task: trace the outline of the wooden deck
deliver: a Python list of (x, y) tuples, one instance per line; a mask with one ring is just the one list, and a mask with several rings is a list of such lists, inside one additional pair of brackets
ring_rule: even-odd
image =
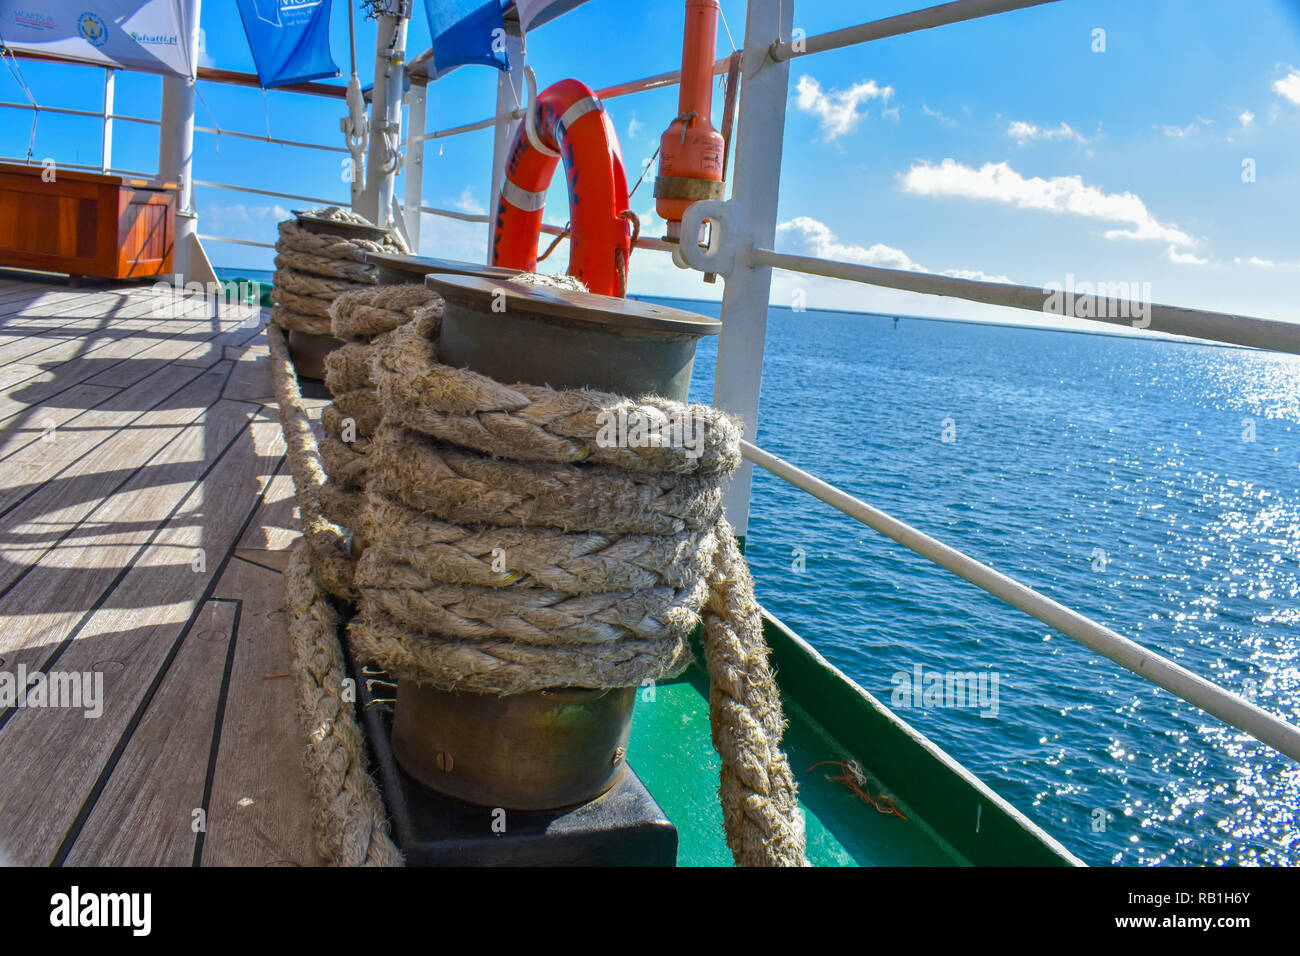
[(0, 702), (0, 863), (43, 865), (316, 865), (305, 784), (279, 572), (298, 530), (283, 441), (267, 378), (264, 316), (257, 308), (162, 296), (147, 283), (70, 289), (65, 285), (0, 272), (0, 675), (34, 674), (83, 675), (91, 689), (102, 674), (102, 715), (88, 717), (86, 709)]

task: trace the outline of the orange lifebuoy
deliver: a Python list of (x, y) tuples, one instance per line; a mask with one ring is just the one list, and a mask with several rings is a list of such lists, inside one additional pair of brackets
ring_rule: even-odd
[(635, 217), (628, 209), (628, 188), (617, 135), (599, 100), (585, 84), (568, 78), (549, 87), (536, 97), (534, 133), (550, 155), (533, 146), (525, 122), (520, 124), (506, 164), (501, 194), (497, 199), (492, 259), (493, 265), (536, 272), (545, 196), (561, 156), (565, 162), (571, 217), (569, 274), (580, 279), (592, 293), (622, 297), (626, 294), (628, 262), (635, 236)]

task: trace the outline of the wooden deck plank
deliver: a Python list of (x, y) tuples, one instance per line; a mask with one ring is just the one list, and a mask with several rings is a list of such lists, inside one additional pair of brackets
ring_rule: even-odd
[[(106, 500), (92, 499), (91, 508), (82, 500), (4, 532), (5, 562), (0, 568), (0, 580), (6, 588), (2, 601), (13, 625), (0, 632), (0, 654), (30, 667), (40, 663), (103, 602), (112, 600), (124, 574), (144, 560), (193, 488), (242, 436), (253, 416), (247, 405), (218, 401), (196, 422), (182, 427), (149, 463), (130, 477)], [(118, 470), (108, 476), (120, 481)]]
[(0, 461), (3, 461), (32, 442), (40, 440), (57, 441), (59, 428), (70, 423), (90, 409), (94, 409), (119, 393), (120, 389), (104, 386), (81, 385), (70, 390), (61, 397), (28, 409), (26, 414), (18, 416), (5, 425), (0, 425)]
[(66, 865), (190, 866), (194, 861), (199, 828), (209, 825), (203, 811), (205, 785), (228, 653), (236, 624), (236, 603), (212, 600), (205, 604), (143, 717), (128, 738), (108, 778), (65, 861)]
[[(0, 854), (11, 863), (184, 865), (317, 864), (292, 682), (278, 677), (291, 667), (279, 569), (299, 531), (280, 429), (269, 395), (263, 311), (253, 306), (214, 317), (197, 296), (159, 320), (147, 289), (64, 290), (0, 277), (0, 347), (20, 357), (0, 371), (0, 669), (103, 675), (103, 715), (92, 720), (76, 709), (12, 708), (0, 713)], [(193, 832), (193, 810), (207, 810), (206, 833)], [(41, 440), (52, 422), (55, 440)]]
[[(164, 379), (181, 387), (158, 406), (142, 413), (123, 408), (124, 401), (89, 414), (76, 431), (67, 430), (52, 443), (19, 453), (0, 474), (0, 545), (9, 546), (9, 532), (29, 522), (40, 522), (53, 514), (75, 523), (77, 507), (84, 516), (99, 505), (128, 474), (147, 465), (153, 457), (218, 400), (231, 366), (224, 362), (197, 376), (185, 378), (185, 370), (171, 371)], [(129, 445), (105, 447), (105, 443), (125, 427), (133, 427)], [(76, 465), (66, 469), (55, 466), (72, 457)], [(0, 589), (6, 585), (0, 572)], [(63, 514), (72, 506), (74, 513)]]
[[(131, 332), (149, 329), (150, 319), (136, 317), (149, 315), (154, 311), (155, 295), (138, 295), (121, 302), (110, 299), (98, 304), (100, 310), (84, 303), (66, 305), (51, 311), (28, 311), (8, 322), (0, 335), (3, 339), (0, 349), (0, 365), (6, 365), (43, 352), (57, 345), (85, 338), (99, 330), (101, 334), (111, 329), (119, 336)], [(104, 312), (103, 306), (113, 307)]]
[[(157, 421), (142, 418), (153, 411), (180, 406), (188, 398), (180, 392), (202, 374), (214, 369), (168, 366), (163, 367), (130, 388), (116, 389), (106, 386), (79, 386), (42, 406), (38, 406), (0, 425), (0, 434), (6, 443), (0, 461), (10, 461), (10, 467), (18, 467), (32, 459), (63, 462), (75, 460), (88, 453), (119, 430), (140, 422), (141, 427), (156, 427)], [(56, 421), (53, 439), (45, 444), (62, 443), (58, 449), (46, 447), (32, 448), (20, 457), (21, 447), (10, 448), (10, 437), (40, 429), (39, 437), (45, 437), (44, 419), (48, 416)], [(0, 491), (0, 516), (10, 507)], [(44, 480), (51, 480), (63, 471), (59, 469), (45, 472)], [(4, 475), (0, 472), (0, 489), (8, 487)], [(93, 401), (96, 394), (106, 394), (102, 400)]]
[(214, 596), (241, 602), (241, 616), (208, 811), (208, 827), (200, 858), (203, 866), (248, 865), (324, 865), (315, 848), (310, 797), (303, 768), (305, 738), (296, 716), (297, 704), (295, 683), (291, 677), (292, 653), (286, 616), (282, 608), (282, 579), (279, 574), (237, 559), (228, 564)]
[[(245, 444), (227, 450), (189, 494), (157, 536), (127, 568), (124, 578), (112, 589), (111, 600), (93, 612), (86, 626), (47, 667), (62, 672), (80, 673), (107, 659), (119, 662), (122, 670), (106, 675), (103, 714), (92, 722), (69, 710), (16, 709), (0, 730), (0, 766), (23, 767), (23, 774), (0, 777), (0, 845), (7, 845), (10, 858), (19, 864), (59, 861), (76, 841), (80, 823), (94, 811), (93, 796), (110, 769), (107, 759), (131, 725), (146, 712), (171, 660), (193, 628), (199, 610), (207, 601), (231, 549), (258, 507), (260, 493), (278, 465), (285, 445), (277, 422), (263, 418), (241, 433)], [(195, 572), (190, 557), (199, 550), (208, 555), (205, 571)], [(232, 500), (249, 503), (246, 508), (229, 507)]]
[[(55, 348), (41, 366), (30, 366), (33, 372), (26, 378), (5, 386), (0, 398), (0, 422), (22, 412), (31, 406), (51, 399), (71, 388), (83, 383), (124, 387), (135, 383), (167, 363), (167, 359), (140, 360), (136, 356), (158, 343), (159, 332), (135, 332), (82, 351), (85, 344), (73, 341)], [(189, 342), (210, 338), (220, 333), (222, 329), (205, 329), (197, 333), (184, 319), (167, 325), (168, 338), (189, 335)], [(54, 353), (63, 353), (59, 359)]]
[[(26, 356), (29, 364), (49, 364), (73, 358), (78, 344), (83, 346), (83, 354), (117, 340), (129, 338), (135, 333), (150, 344), (182, 332), (193, 331), (206, 319), (203, 297), (193, 296), (176, 299), (149, 291), (113, 298), (99, 304), (65, 307), (53, 316), (29, 315), (13, 321), (8, 328), (9, 339), (0, 346), (0, 362), (9, 362), (19, 355)], [(174, 326), (164, 332), (161, 328), (165, 323)]]

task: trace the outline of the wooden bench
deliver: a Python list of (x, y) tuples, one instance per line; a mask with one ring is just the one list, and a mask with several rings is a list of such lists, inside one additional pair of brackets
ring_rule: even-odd
[(176, 185), (112, 175), (71, 171), (52, 166), (0, 164), (0, 265), (65, 273), (76, 283), (83, 276), (122, 279), (152, 277), (171, 273), (175, 225)]

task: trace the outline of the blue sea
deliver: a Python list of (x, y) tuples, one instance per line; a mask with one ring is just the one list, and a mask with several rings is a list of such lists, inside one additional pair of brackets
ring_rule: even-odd
[[(1300, 716), (1300, 359), (1232, 348), (933, 320), (772, 308), (769, 318), (758, 439), (760, 446), (1294, 722)], [(747, 550), (761, 602), (839, 667), (988, 783), (1085, 861), (1094, 864), (1300, 864), (1300, 770), (1291, 762), (784, 483), (757, 469)], [(939, 707), (896, 695), (896, 674), (986, 671), (998, 676), (997, 708)], [(700, 345), (691, 397), (711, 401), (716, 338)], [(717, 303), (655, 300), (717, 316)]]

